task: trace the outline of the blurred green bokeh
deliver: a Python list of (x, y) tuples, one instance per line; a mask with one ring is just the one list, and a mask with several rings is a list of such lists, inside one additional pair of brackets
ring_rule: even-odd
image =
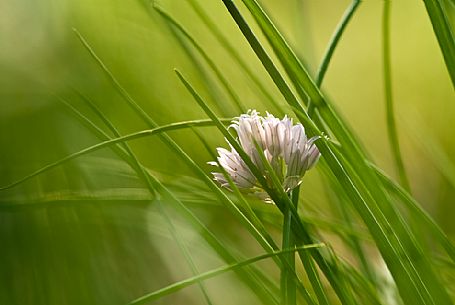
[[(234, 107), (223, 108), (227, 96), (219, 96), (220, 100), (210, 100), (208, 83), (198, 74), (197, 66), (202, 64), (190, 60), (148, 1), (66, 0), (29, 1), (23, 0), (5, 0), (0, 5), (0, 185), (5, 185), (55, 160), (99, 142), (58, 99), (64, 99), (96, 122), (101, 123), (74, 92), (79, 91), (93, 100), (124, 134), (147, 128), (137, 116), (130, 110), (74, 33), (73, 27), (80, 32), (125, 88), (158, 123), (162, 124), (206, 117), (175, 77), (173, 69), (178, 68), (222, 116), (231, 117), (238, 115)], [(10, 190), (0, 193), (0, 304), (124, 304), (143, 294), (189, 276), (190, 272), (158, 213), (152, 197), (130, 168), (108, 150), (102, 150), (66, 164)], [(455, 102), (453, 89), (422, 1), (401, 0), (392, 2), (392, 76), (398, 126), (404, 161), (411, 180), (413, 193), (449, 235), (454, 236), (455, 160)], [(377, 164), (395, 177), (386, 131), (382, 74), (381, 23), (382, 1), (364, 1), (349, 25), (336, 51), (323, 86), (323, 91), (348, 120)], [(262, 0), (262, 3), (314, 74), (329, 39), (349, 1)], [(262, 98), (227, 53), (201, 22), (185, 0), (161, 0), (160, 5), (189, 31), (215, 61), (247, 107), (266, 111)], [(156, 138), (147, 138), (130, 143), (140, 160), (177, 191), (184, 185), (181, 196), (190, 203), (199, 197), (185, 193), (192, 175), (179, 159)], [(200, 1), (204, 8), (242, 55), (279, 102), (284, 105), (282, 98), (219, 1)], [(204, 205), (189, 205), (221, 238), (237, 242), (241, 251), (251, 255), (259, 251), (223, 208), (204, 198)], [(217, 304), (252, 304), (258, 300), (230, 274), (207, 282)], [(211, 253), (198, 235), (182, 225), (177, 217), (176, 223), (181, 229), (202, 271), (221, 264), (215, 254)], [(210, 171), (205, 164), (211, 157), (191, 131), (175, 131), (171, 135), (195, 161)], [(327, 199), (317, 173), (310, 173), (303, 186), (311, 210), (325, 208)], [(201, 304), (201, 293), (194, 286), (163, 300), (161, 304)], [(203, 128), (212, 146), (225, 145), (222, 136), (211, 128)]]

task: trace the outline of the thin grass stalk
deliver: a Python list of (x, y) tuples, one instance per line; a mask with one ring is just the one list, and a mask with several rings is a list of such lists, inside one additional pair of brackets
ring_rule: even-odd
[(403, 188), (398, 185), (389, 177), (381, 170), (377, 167), (371, 163), (371, 166), (376, 172), (378, 176), (383, 184), (385, 188), (392, 192), (406, 207), (421, 223), (425, 224), (425, 227), (428, 228), (439, 241), (451, 259), (454, 264), (455, 262), (455, 246), (447, 235), (431, 217), (419, 204), (415, 199), (406, 192)]
[[(294, 282), (289, 270), (286, 267), (281, 269), (280, 288), (281, 286), (282, 305), (291, 305), (296, 304), (295, 287)], [(283, 215), (282, 240), (282, 249), (288, 249), (290, 250), (295, 247), (295, 243), (293, 239), (291, 227), (292, 221), (291, 222), (292, 215), (289, 208), (285, 207)], [(295, 272), (295, 252), (290, 252), (283, 256), (287, 260), (290, 267)]]
[(395, 164), (399, 177), (401, 185), (410, 193), (410, 186), (401, 155), (400, 145), (399, 143), (394, 111), (392, 87), (391, 64), (390, 29), (390, 24), (391, 0), (385, 0), (383, 3), (382, 37), (383, 53), (383, 65), (384, 85), (386, 112), (386, 116), (388, 136), (390, 146)]
[[(315, 82), (318, 87), (321, 87), (324, 78), (329, 65), (333, 56), (335, 50), (348, 24), (359, 6), (361, 2), (360, 0), (353, 0), (344, 13), (340, 21), (335, 29), (333, 34), (329, 42), (326, 50), (323, 56), (315, 77)], [(308, 116), (313, 117), (315, 107), (310, 98), (308, 106)]]
[[(321, 280), (319, 274), (319, 272), (315, 266), (313, 259), (308, 253), (303, 252), (299, 252), (299, 255), (306, 271), (308, 277), (317, 297), (318, 301), (320, 305), (329, 305), (329, 303), (326, 292), (324, 288)], [(300, 186), (292, 190), (291, 196), (291, 200), (295, 208), (297, 209), (299, 200)], [(291, 235), (294, 246), (295, 246), (295, 239), (291, 230)], [(291, 258), (295, 260), (295, 256)], [(292, 215), (291, 220), (292, 222)]]
[(164, 296), (178, 291), (195, 283), (209, 279), (222, 274), (254, 263), (265, 259), (286, 253), (290, 251), (303, 251), (315, 248), (323, 247), (323, 244), (315, 244), (313, 245), (308, 245), (292, 249), (279, 250), (274, 252), (261, 255), (236, 263), (225, 266), (209, 271), (203, 273), (199, 275), (173, 284), (151, 293), (143, 296), (127, 304), (129, 305), (140, 305), (147, 304)]
[[(359, 239), (355, 234), (349, 234), (348, 237), (351, 243), (351, 246), (359, 260), (361, 268), (363, 273), (368, 279), (372, 283), (377, 283), (372, 267), (367, 259), (367, 257)], [(338, 205), (342, 216), (349, 228), (353, 231), (355, 230), (352, 225), (353, 221), (352, 217), (349, 212), (347, 207), (342, 202)], [(344, 201), (350, 201), (346, 198), (347, 194), (339, 186), (339, 185), (335, 183), (331, 183), (332, 187), (336, 185), (337, 192), (340, 196), (344, 197)]]
[[(455, 39), (452, 26), (449, 21), (449, 13), (445, 11), (444, 5), (441, 0), (423, 0), (424, 3), (432, 24), (434, 32), (438, 41), (453, 86), (455, 86)], [(452, 6), (455, 1), (451, 0)]]

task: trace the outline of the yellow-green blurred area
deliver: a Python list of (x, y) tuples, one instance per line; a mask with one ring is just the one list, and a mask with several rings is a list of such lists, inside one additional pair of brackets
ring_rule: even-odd
[[(206, 117), (175, 75), (174, 69), (181, 71), (220, 117), (234, 117), (240, 114), (200, 54), (180, 35), (192, 55), (188, 54), (149, 1), (89, 0), (47, 0), (43, 1), (3, 0), (0, 4), (0, 185), (6, 185), (48, 164), (100, 141), (62, 100), (67, 102), (105, 130), (103, 123), (82, 100), (78, 92), (92, 100), (123, 135), (148, 128), (115, 89), (112, 83), (81, 42), (74, 30), (78, 31), (134, 100), (160, 125)], [(0, 192), (0, 304), (125, 304), (142, 295), (193, 275), (156, 203), (160, 199), (150, 194), (132, 169), (108, 148), (64, 164), (9, 190)], [(391, 36), (393, 95), (402, 154), (414, 196), (454, 240), (455, 232), (454, 214), (455, 184), (455, 101), (453, 87), (424, 5), (421, 1), (401, 0), (392, 2)], [(382, 0), (363, 1), (346, 30), (336, 50), (323, 84), (323, 92), (349, 123), (376, 164), (393, 177), (397, 177), (387, 136), (382, 65), (382, 42), (381, 38)], [(176, 154), (153, 136), (131, 142), (131, 146), (141, 162), (160, 178), (214, 233), (237, 253), (247, 257), (262, 253), (254, 240), (213, 196)], [(262, 4), (314, 76), (328, 42), (349, 1), (313, 0), (261, 0)], [(274, 112), (266, 98), (185, 0), (163, 0), (156, 3), (183, 26), (203, 48), (224, 75), (245, 107)], [(285, 102), (219, 0), (199, 0), (199, 4), (279, 104), (286, 109)], [(336, 223), (337, 219), (328, 207), (327, 189), (317, 168), (305, 177), (301, 195), (305, 204), (300, 211), (306, 217)], [(257, 304), (261, 302), (233, 273), (207, 281), (207, 289), (215, 304)], [(204, 271), (224, 264), (198, 233), (170, 209), (169, 215), (190, 251), (199, 270)], [(212, 169), (205, 163), (213, 158), (191, 129), (168, 133), (208, 174)], [(197, 285), (162, 299), (156, 304), (203, 304), (204, 300)], [(267, 220), (270, 230), (279, 238), (280, 215), (274, 208), (255, 202), (255, 206)], [(221, 134), (211, 126), (199, 129), (212, 148), (227, 146)], [(259, 265), (276, 280), (278, 271), (271, 263), (264, 262)], [(243, 13), (249, 17), (247, 10), (237, 1)], [(328, 234), (335, 247), (338, 239)], [(250, 24), (257, 29), (250, 17)]]

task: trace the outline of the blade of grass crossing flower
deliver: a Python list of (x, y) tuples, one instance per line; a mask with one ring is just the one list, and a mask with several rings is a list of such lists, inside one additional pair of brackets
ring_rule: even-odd
[[(330, 105), (326, 103), (321, 93), (293, 53), (254, 0), (243, 0), (259, 23), (270, 42), (278, 52), (285, 52), (279, 58), (284, 66), (288, 66), (287, 71), (292, 71), (289, 75), (294, 82), (304, 87), (307, 94), (315, 103), (326, 122), (345, 148), (346, 154), (358, 173), (362, 175), (362, 179), (373, 194), (375, 200), (365, 202), (370, 205), (381, 204), (381, 209), (373, 209), (375, 217), (371, 219), (374, 223), (369, 223), (370, 228), (379, 218), (384, 226), (381, 230), (392, 234), (393, 238), (381, 243), (384, 247), (380, 247), (382, 254), (390, 259), (386, 260), (391, 268), (392, 274), (396, 277), (403, 273), (403, 268), (410, 268), (405, 272), (415, 279), (408, 281), (400, 281), (399, 286), (404, 298), (413, 298), (420, 291), (426, 291), (426, 286), (431, 287), (431, 297), (427, 295), (428, 299), (434, 297), (450, 304), (450, 299), (444, 286), (440, 285), (440, 281), (424, 257), (411, 261), (409, 259), (409, 253), (421, 253), (416, 247), (415, 240), (398, 215), (396, 215), (392, 204), (385, 194), (373, 173), (367, 167), (363, 161), (364, 157), (358, 145), (339, 118), (334, 112)], [(258, 42), (248, 27), (231, 1), (223, 0), (226, 6), (259, 57), (268, 56), (259, 51), (264, 48), (258, 46)], [(412, 288), (409, 283), (419, 283), (423, 277), (426, 285), (418, 284), (420, 288)], [(387, 218), (391, 218), (392, 228), (384, 216), (383, 212), (387, 213)], [(396, 260), (404, 259), (403, 264), (395, 265)], [(294, 102), (285, 96), (286, 100), (293, 106)], [(396, 236), (396, 230), (400, 231), (400, 237)], [(382, 237), (372, 234), (377, 240)], [(276, 82), (277, 86), (282, 87), (282, 83)], [(297, 105), (297, 110), (303, 111)], [(406, 254), (401, 257), (398, 253)], [(265, 66), (267, 70), (271, 65)], [(417, 272), (415, 269), (414, 262), (417, 267)], [(418, 275), (420, 273), (425, 274), (425, 276)], [(410, 293), (414, 289), (414, 293)]]
[[(295, 257), (294, 251), (287, 254), (276, 258), (277, 259), (282, 259), (277, 263), (286, 275), (286, 283), (284, 284), (286, 288), (289, 286), (293, 288), (293, 292), (291, 292), (292, 298), (295, 301), (295, 291), (297, 287), (308, 304), (315, 304), (315, 302), (296, 274), (295, 269), (295, 262), (289, 260), (289, 255)], [(252, 222), (259, 228), (265, 237), (269, 240), (275, 251), (279, 250), (272, 238), (268, 233), (260, 220), (256, 215), (230, 176), (222, 166), (217, 162), (221, 171), (222, 171), (225, 178), (228, 182), (230, 187), (238, 198), (242, 201), (243, 205), (247, 210), (247, 215), (250, 216)], [(212, 156), (213, 159), (216, 159), (216, 155), (212, 151), (203, 137), (199, 133), (199, 138)], [(289, 304), (287, 295), (283, 298), (282, 296), (282, 303)], [(282, 293), (285, 291), (281, 288)], [(284, 250), (286, 247), (282, 246)]]
[(448, 16), (450, 16), (446, 11), (443, 4), (440, 0), (423, 0), (424, 3), (429, 16), (436, 36), (446, 64), (453, 86), (455, 86), (455, 39), (452, 26), (450, 24)]
[(398, 172), (401, 184), (410, 193), (410, 187), (401, 155), (395, 118), (393, 102), (392, 84), (391, 73), (391, 59), (390, 36), (390, 21), (391, 1), (387, 0), (383, 2), (383, 26), (382, 30), (383, 46), (383, 62), (384, 84), (386, 111), (387, 126), (389, 143), (391, 148), (397, 171)]
[[(127, 304), (129, 305), (138, 305), (147, 304), (164, 296), (174, 292), (178, 291), (195, 283), (209, 279), (230, 271), (255, 263), (255, 262), (295, 250), (286, 249), (286, 250), (277, 251), (257, 256), (237, 263), (225, 266), (203, 273), (199, 275), (173, 284), (139, 298)], [(303, 247), (295, 248), (301, 251), (305, 251), (309, 249), (321, 247), (324, 246), (321, 244), (316, 244), (312, 245), (307, 245)]]
[(225, 89), (236, 106), (238, 111), (241, 113), (247, 111), (237, 95), (232, 87), (213, 61), (207, 54), (204, 50), (190, 34), (186, 31), (184, 27), (177, 22), (168, 14), (158, 6), (154, 5), (155, 10), (158, 12), (163, 19), (178, 30), (193, 46), (201, 55), (213, 71), (218, 79)]
[[(281, 277), (280, 279), (281, 283), (282, 305), (291, 305), (296, 303), (295, 292), (295, 288), (293, 279), (288, 268), (282, 268), (281, 273)], [(285, 207), (283, 215), (282, 242), (282, 249), (291, 249), (295, 247), (295, 243), (293, 239), (291, 227), (291, 219), (292, 215), (289, 208)], [(288, 262), (289, 266), (295, 271), (295, 252), (290, 252), (283, 256)]]
[[(295, 233), (298, 239), (296, 244), (299, 245), (303, 242), (308, 244), (313, 243), (313, 241), (305, 225), (302, 223), (297, 211), (296, 207), (284, 191), (275, 172), (257, 143), (255, 141), (256, 150), (258, 151), (261, 161), (265, 166), (267, 175), (272, 179), (275, 189), (278, 190), (278, 196), (275, 196), (274, 202), (277, 206), (281, 206), (282, 211), (284, 216), (288, 210), (289, 212), (292, 229)], [(346, 288), (342, 275), (336, 276), (337, 272), (336, 267), (333, 263), (328, 261), (317, 251), (312, 252), (313, 256), (328, 279), (331, 283), (333, 288), (338, 295), (342, 303), (349, 304), (355, 304), (350, 293)], [(298, 251), (299, 255), (308, 277), (317, 296), (320, 304), (328, 304), (328, 300), (316, 269), (310, 257), (305, 253)]]
[(246, 199), (237, 186), (233, 181), (231, 177), (226, 171), (219, 163), (216, 154), (214, 154), (213, 150), (209, 145), (205, 139), (200, 132), (192, 128), (193, 131), (197, 136), (205, 148), (207, 152), (211, 155), (212, 160), (216, 160), (217, 164), (218, 163), (219, 171), (220, 169), (228, 182), (231, 189), (234, 193), (241, 203), (243, 208), (244, 208), (244, 212), (248, 217), (255, 225), (261, 232), (270, 244), (273, 250), (280, 250), (273, 239), (267, 231), (265, 227), (262, 222), (255, 213)]

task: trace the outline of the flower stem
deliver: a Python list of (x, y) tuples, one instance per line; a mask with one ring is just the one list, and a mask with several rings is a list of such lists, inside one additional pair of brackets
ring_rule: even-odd
[[(281, 282), (282, 304), (285, 305), (296, 305), (296, 285), (293, 276), (295, 272), (295, 252), (288, 252), (284, 256), (288, 263), (289, 264), (284, 264), (281, 273)], [(293, 236), (291, 227), (292, 219), (292, 214), (290, 208), (286, 206), (284, 213), (282, 244), (283, 250), (290, 249), (295, 247), (295, 241)], [(291, 197), (292, 200), (292, 194)]]
[[(299, 255), (306, 272), (309, 280), (314, 290), (318, 300), (319, 304), (328, 305), (328, 299), (322, 285), (321, 280), (316, 267), (311, 256), (312, 255), (307, 254), (300, 250)], [(300, 187), (297, 187), (292, 191), (291, 198), (293, 205), (297, 208), (298, 203), (299, 199)], [(294, 247), (296, 244), (294, 239), (294, 241)]]

